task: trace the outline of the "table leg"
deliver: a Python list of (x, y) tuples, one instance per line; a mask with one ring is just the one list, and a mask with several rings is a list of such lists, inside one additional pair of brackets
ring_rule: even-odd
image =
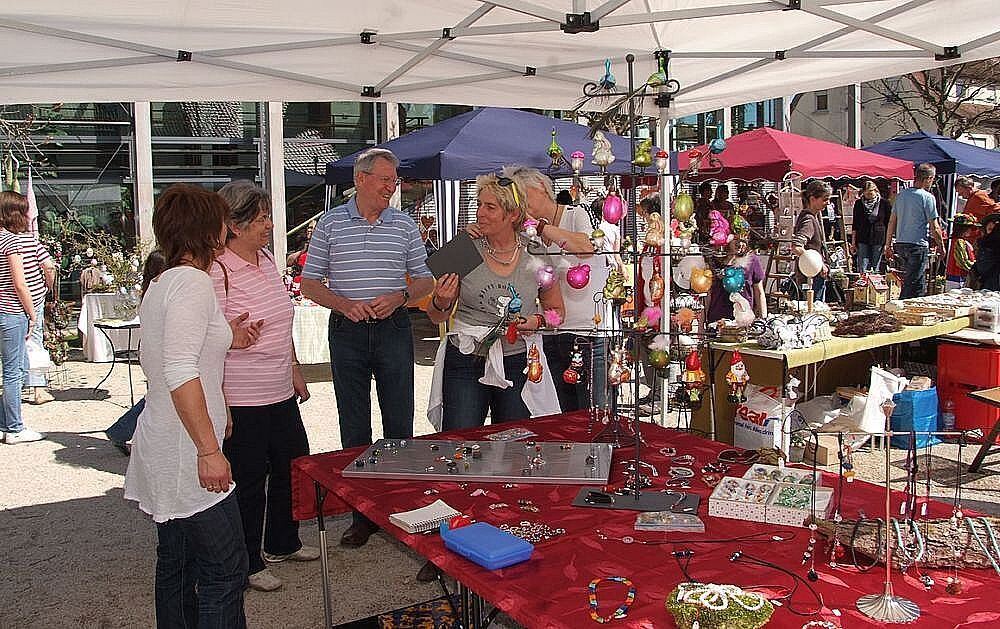
[(326, 491), (319, 482), (315, 482), (317, 518), (317, 524), (319, 531), (320, 559), (322, 579), (325, 625), (326, 629), (332, 629), (332, 603), (330, 589), (327, 544), (327, 533), (323, 513), (323, 507)]
[(1000, 431), (1000, 419), (994, 425), (984, 441), (974, 459), (967, 469), (968, 472), (977, 472), (985, 459), (996, 446), (996, 439)]
[(108, 372), (98, 383), (94, 388), (95, 394), (100, 387), (112, 374), (117, 361), (117, 357), (113, 341), (110, 336), (104, 328), (97, 328), (105, 337), (111, 347), (112, 359), (111, 366)]

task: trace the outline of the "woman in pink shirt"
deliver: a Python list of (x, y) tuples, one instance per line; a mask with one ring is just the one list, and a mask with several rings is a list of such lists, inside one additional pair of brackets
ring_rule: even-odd
[(273, 227), (268, 193), (248, 181), (234, 181), (219, 191), (229, 206), (227, 245), (210, 269), (220, 307), (227, 318), (249, 312), (251, 321), (262, 321), (258, 342), (249, 348), (228, 351), (225, 362), (224, 391), (234, 427), (223, 448), (230, 461), (249, 555), (249, 586), (264, 592), (279, 589), (283, 583), (265, 565), (286, 560), (309, 561), (319, 558), (319, 549), (302, 545), (291, 512), (290, 460), (309, 453), (308, 441), (297, 404), (308, 399), (309, 393), (295, 357), (291, 334), (294, 311), (271, 253), (266, 248)]

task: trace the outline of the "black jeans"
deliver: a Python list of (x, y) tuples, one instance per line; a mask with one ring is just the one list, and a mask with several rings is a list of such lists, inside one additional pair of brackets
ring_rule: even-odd
[(928, 246), (897, 242), (894, 246), (899, 268), (903, 271), (903, 282), (899, 299), (905, 299), (924, 296), (926, 292), (926, 273), (928, 265), (929, 250)]
[[(554, 383), (561, 410), (567, 412), (590, 408), (591, 404), (603, 406), (606, 400), (607, 375), (606, 358), (606, 340), (602, 337), (588, 337), (570, 333), (543, 336), (543, 346), (546, 357), (547, 367)], [(564, 371), (569, 367), (574, 344), (576, 344), (582, 356), (584, 376), (575, 384), (568, 384), (563, 378)]]
[(224, 443), (223, 450), (231, 465), (249, 560), (249, 575), (265, 569), (261, 554), (262, 542), (264, 551), (273, 554), (288, 554), (296, 552), (302, 545), (298, 535), (298, 523), (292, 519), (290, 466), (292, 459), (309, 454), (309, 444), (296, 401), (295, 397), (270, 405), (250, 407), (230, 407), (233, 420), (232, 434)]
[(157, 629), (245, 629), (244, 592), (247, 582), (248, 561), (238, 506), (235, 495), (231, 494), (220, 502), (205, 510), (188, 517), (157, 524), (158, 541), (155, 580), (155, 601)]
[[(526, 378), (524, 371), (526, 364), (526, 353), (521, 353), (503, 357), (505, 376), (514, 386), (504, 389), (480, 383), (479, 379), (483, 376), (486, 358), (472, 354), (464, 354), (452, 343), (448, 342), (444, 365), (443, 398), (443, 431), (484, 426), (487, 410), (491, 412), (491, 424), (530, 418), (530, 413), (521, 397)], [(501, 339), (495, 342), (506, 342)]]

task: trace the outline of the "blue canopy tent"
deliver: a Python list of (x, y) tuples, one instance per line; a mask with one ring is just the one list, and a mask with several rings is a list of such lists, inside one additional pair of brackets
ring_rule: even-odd
[(954, 214), (956, 198), (953, 185), (956, 175), (967, 175), (981, 177), (1000, 177), (1000, 151), (989, 150), (969, 144), (944, 136), (918, 131), (866, 147), (863, 150), (914, 162), (914, 164), (929, 163), (936, 167), (938, 174), (942, 176), (940, 191), (946, 200), (949, 211), (949, 217)]
[[(514, 109), (485, 107), (476, 109), (378, 145), (392, 151), (402, 161), (397, 173), (403, 178), (427, 180), (470, 180), (481, 174), (498, 171), (505, 164), (517, 163), (535, 167), (554, 176), (568, 176), (573, 173), (566, 162), (556, 169), (550, 169), (551, 160), (547, 154), (553, 128), (567, 160), (572, 152), (579, 150), (587, 155), (581, 174), (599, 174), (599, 168), (591, 163), (592, 141), (588, 136), (588, 126)], [(353, 165), (358, 152), (327, 164), (326, 179), (328, 186), (353, 181)], [(627, 138), (607, 133), (617, 160), (608, 168), (611, 173), (624, 174), (630, 172), (630, 147)]]
[(938, 174), (952, 174), (988, 177), (1000, 177), (1000, 151), (988, 150), (944, 136), (918, 131), (866, 147), (864, 150), (913, 162), (914, 164), (931, 163), (937, 168)]
[[(515, 163), (535, 167), (553, 177), (567, 177), (573, 175), (568, 163), (570, 154), (578, 150), (587, 155), (580, 175), (599, 175), (600, 168), (590, 162), (593, 145), (587, 126), (515, 109), (486, 107), (478, 108), (378, 145), (392, 151), (400, 159), (399, 176), (408, 179), (435, 180), (438, 232), (443, 242), (451, 238), (458, 228), (457, 221), (461, 187), (459, 182), (474, 179), (477, 175), (499, 171), (502, 166)], [(353, 168), (358, 152), (327, 164), (326, 181), (328, 187), (353, 181)], [(614, 134), (604, 134), (611, 143), (616, 160), (607, 170), (614, 174), (630, 173), (630, 148), (628, 139)], [(556, 132), (556, 140), (563, 150), (565, 160), (555, 169), (547, 152), (553, 128)]]

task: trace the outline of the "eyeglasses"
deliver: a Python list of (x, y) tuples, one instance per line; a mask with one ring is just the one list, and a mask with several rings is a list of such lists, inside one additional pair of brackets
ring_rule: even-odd
[[(402, 181), (401, 177), (377, 176), (378, 182), (384, 185), (392, 184), (395, 186), (399, 186)], [(373, 173), (366, 171), (361, 171), (370, 176), (374, 176)]]
[(518, 206), (522, 205), (519, 196), (517, 187), (513, 179), (501, 175), (497, 175), (497, 183), (502, 187), (510, 187), (515, 202)]

